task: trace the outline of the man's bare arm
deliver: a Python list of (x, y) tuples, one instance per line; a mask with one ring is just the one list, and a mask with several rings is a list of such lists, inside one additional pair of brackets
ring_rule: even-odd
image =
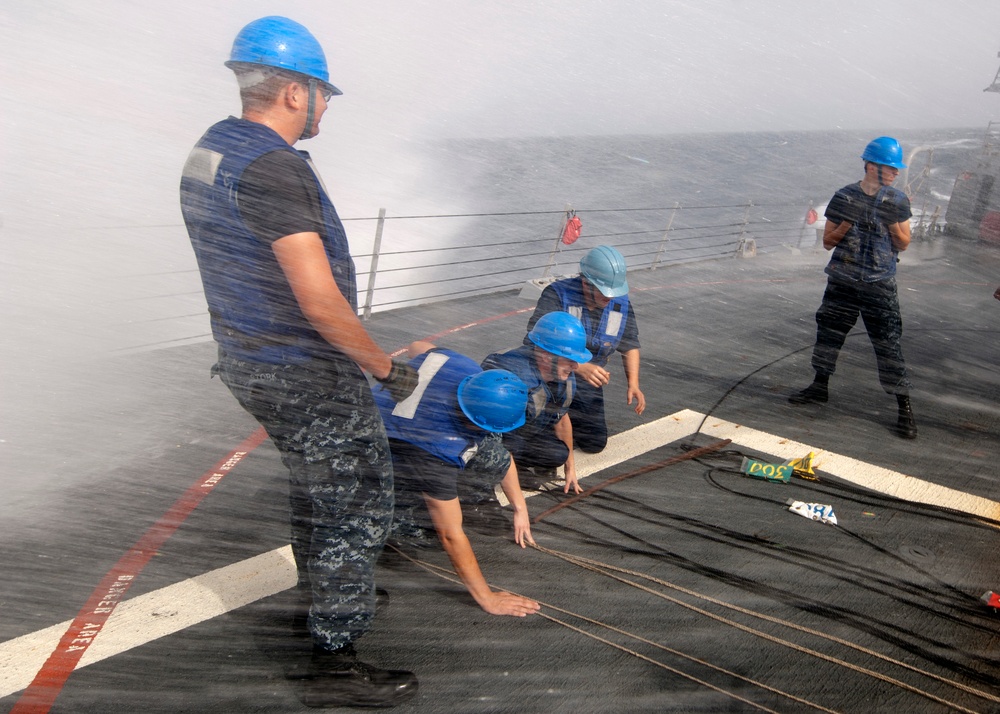
[(391, 358), (370, 337), (348, 301), (341, 292), (330, 269), (323, 242), (317, 233), (307, 232), (282, 237), (272, 244), (272, 248), (305, 317), (324, 339), (377, 378), (384, 379), (392, 368)]
[(540, 609), (538, 603), (523, 597), (502, 591), (492, 591), (483, 575), (471, 545), (463, 529), (461, 507), (458, 499), (442, 500), (435, 499), (425, 494), (424, 499), (436, 530), (444, 548), (456, 571), (470, 593), (483, 610), (491, 614), (523, 617)]

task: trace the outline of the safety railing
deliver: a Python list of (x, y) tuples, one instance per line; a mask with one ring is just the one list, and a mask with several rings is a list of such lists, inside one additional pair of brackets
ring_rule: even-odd
[[(374, 236), (372, 253), (354, 255), (359, 274), (363, 318), (377, 311), (518, 288), (527, 282), (564, 274), (573, 274), (582, 255), (597, 244), (615, 245), (625, 255), (630, 270), (653, 269), (689, 262), (767, 252), (780, 247), (813, 248), (817, 236), (810, 223), (811, 206), (784, 204), (759, 204), (749, 201), (740, 204), (614, 208), (576, 208), (569, 206), (559, 210), (488, 213), (392, 216), (383, 208), (376, 218), (347, 219), (352, 223), (371, 223)], [(581, 224), (578, 239), (567, 233), (567, 224), (576, 216)]]

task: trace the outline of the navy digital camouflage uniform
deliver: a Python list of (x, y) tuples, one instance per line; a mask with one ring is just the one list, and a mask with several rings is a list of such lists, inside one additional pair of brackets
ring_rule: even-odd
[(849, 221), (854, 225), (836, 247), (826, 269), (828, 284), (820, 307), (816, 314), (817, 336), (811, 363), (816, 373), (827, 377), (834, 373), (839, 352), (860, 314), (875, 351), (881, 387), (889, 394), (907, 396), (911, 388), (900, 344), (902, 324), (895, 277), (898, 251), (893, 248), (887, 226), (909, 220), (911, 215), (910, 202), (904, 193), (890, 186), (884, 186), (873, 196), (866, 195), (857, 182), (840, 189), (827, 206), (826, 219), (838, 223)]
[(240, 403), (267, 431), (290, 472), (291, 544), (297, 568), (300, 592), (313, 591), (310, 628), (314, 639), (328, 649), (336, 649), (355, 640), (370, 629), (375, 610), (374, 568), (393, 519), (393, 476), (387, 438), (367, 382), (358, 365), (346, 358), (302, 365), (269, 365), (235, 359), (220, 353), (218, 374)]
[(368, 630), (375, 614), (374, 567), (393, 517), (392, 469), (385, 430), (365, 376), (357, 364), (333, 348), (306, 319), (273, 252), (272, 244), (285, 236), (314, 231), (322, 239), (332, 274), (345, 299), (356, 309), (356, 276), (344, 227), (306, 152), (294, 150), (281, 136), (263, 124), (229, 117), (210, 128), (189, 155), (181, 182), (181, 207), (199, 266), (220, 357), (216, 370), (242, 406), (268, 431), (290, 473), (291, 540), (298, 573), (300, 604), (311, 603), (307, 625), (315, 645), (332, 652), (352, 643)]

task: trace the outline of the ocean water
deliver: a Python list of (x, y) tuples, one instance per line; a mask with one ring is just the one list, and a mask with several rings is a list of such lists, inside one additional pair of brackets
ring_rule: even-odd
[[(483, 211), (507, 211), (570, 202), (579, 208), (637, 207), (647, 205), (740, 203), (751, 198), (755, 203), (800, 205), (810, 200), (823, 201), (842, 185), (862, 176), (860, 153), (875, 134), (843, 131), (815, 131), (811, 132), (702, 134), (479, 140), (441, 142), (433, 153), (436, 169), (467, 189), (465, 195)], [(907, 154), (919, 147), (933, 148), (932, 184), (945, 197), (961, 165), (982, 141), (982, 128), (895, 133)], [(919, 154), (913, 168), (922, 169), (926, 153)]]
[[(376, 311), (418, 301), (510, 287), (531, 277), (571, 273), (582, 252), (602, 242), (618, 246), (629, 259), (630, 267), (649, 266), (661, 249), (660, 261), (685, 262), (732, 252), (743, 237), (754, 238), (759, 253), (813, 245), (816, 231), (804, 222), (809, 207), (823, 208), (836, 189), (863, 176), (860, 154), (874, 134), (850, 131), (499, 139), (434, 142), (422, 147), (430, 183), (451, 206), (434, 217), (391, 219), (386, 223), (373, 302)], [(895, 185), (911, 184), (914, 213), (929, 215), (939, 208), (942, 218), (955, 178), (982, 142), (982, 129), (962, 128), (896, 134), (912, 164)], [(567, 209), (573, 209), (584, 223), (578, 244), (556, 247)], [(365, 273), (370, 255), (356, 251), (359, 272)]]

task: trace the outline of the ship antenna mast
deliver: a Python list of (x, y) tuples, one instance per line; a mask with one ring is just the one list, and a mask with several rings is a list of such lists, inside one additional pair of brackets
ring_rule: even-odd
[[(1000, 93), (1000, 69), (999, 67), (997, 73), (991, 85), (983, 90), (985, 92), (996, 92)], [(998, 57), (1000, 57), (1000, 52), (998, 52)]]

